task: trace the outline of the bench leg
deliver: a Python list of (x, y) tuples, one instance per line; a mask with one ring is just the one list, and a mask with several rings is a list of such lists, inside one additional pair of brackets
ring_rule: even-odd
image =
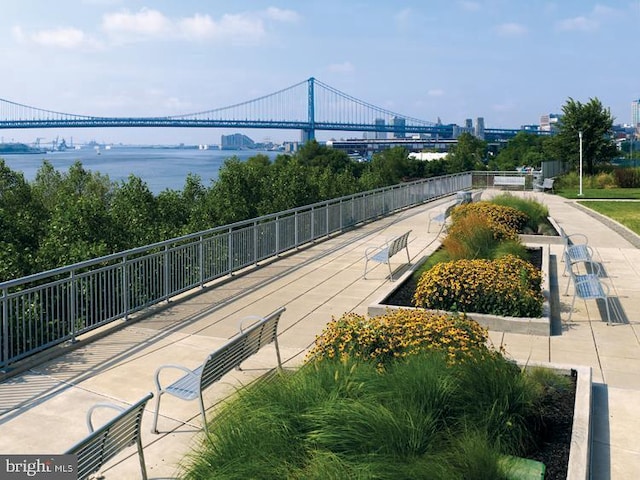
[(369, 261), (368, 258), (367, 258), (365, 262), (365, 266), (364, 270), (363, 279), (366, 279), (367, 270)]
[(157, 429), (157, 424), (159, 413), (160, 403), (160, 399), (162, 395), (163, 391), (158, 391), (156, 394), (156, 398), (154, 416), (152, 426), (151, 433), (155, 434), (159, 433)]
[(206, 434), (208, 435), (208, 427), (206, 419), (206, 415), (203, 398), (202, 392), (200, 391), (199, 395), (199, 399), (200, 407), (203, 423), (203, 428)]
[(390, 275), (390, 281), (393, 281), (393, 273), (391, 267), (390, 259), (388, 259), (387, 264), (389, 269)]
[(138, 432), (137, 443), (139, 461), (140, 461), (142, 479), (147, 480), (147, 475), (145, 462), (144, 458), (142, 441), (141, 439), (140, 432)]

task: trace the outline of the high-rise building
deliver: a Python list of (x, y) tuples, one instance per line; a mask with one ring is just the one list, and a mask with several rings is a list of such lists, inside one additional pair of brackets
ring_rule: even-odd
[(640, 99), (632, 101), (631, 106), (631, 112), (632, 126), (637, 129), (640, 125)]
[(393, 131), (393, 138), (406, 138), (406, 122), (405, 118), (399, 117), (392, 117)]
[(485, 129), (484, 118), (479, 116), (476, 120), (476, 125), (474, 133), (475, 137), (484, 140), (485, 136)]
[(245, 148), (254, 148), (255, 144), (253, 140), (244, 134), (237, 133), (230, 135), (221, 135), (221, 149), (226, 150), (237, 150)]
[(542, 115), (540, 119), (540, 131), (554, 131), (557, 127), (561, 117), (561, 115), (557, 114), (550, 114), (546, 115)]

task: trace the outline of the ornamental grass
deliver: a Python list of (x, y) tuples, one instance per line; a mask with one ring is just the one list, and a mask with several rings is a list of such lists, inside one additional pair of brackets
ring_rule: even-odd
[(539, 407), (545, 390), (526, 373), (500, 355), (493, 355), (480, 362), (452, 362), (441, 349), (426, 349), (413, 355), (390, 360), (382, 370), (377, 364), (354, 356), (315, 358), (295, 371), (283, 371), (243, 387), (221, 405), (216, 416), (209, 423), (209, 434), (195, 451), (184, 460), (181, 478), (189, 480), (274, 479), (336, 479), (387, 480), (425, 478), (434, 479), (500, 479), (515, 478), (503, 455), (524, 456), (535, 449)]
[(413, 298), (415, 306), (430, 309), (463, 312), (470, 312), (519, 317), (538, 317), (542, 314), (543, 297), (541, 291), (541, 273), (532, 264), (513, 255), (508, 254), (495, 260), (476, 259), (470, 260), (465, 259), (437, 264), (421, 275)]

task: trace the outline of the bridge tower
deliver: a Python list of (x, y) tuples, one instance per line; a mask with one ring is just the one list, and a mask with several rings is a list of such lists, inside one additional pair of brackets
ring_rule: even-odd
[(302, 143), (306, 143), (307, 141), (315, 139), (315, 111), (314, 86), (315, 78), (311, 76), (308, 80), (308, 127), (303, 130), (301, 139)]

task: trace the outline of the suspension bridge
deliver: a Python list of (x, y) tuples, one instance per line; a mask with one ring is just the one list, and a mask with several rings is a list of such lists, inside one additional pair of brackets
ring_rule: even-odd
[[(236, 128), (259, 129), (286, 129), (303, 131), (302, 140), (315, 139), (315, 131), (349, 131), (391, 133), (394, 138), (404, 138), (407, 134), (424, 135), (446, 139), (456, 137), (456, 125), (444, 125), (407, 116), (373, 105), (342, 92), (312, 77), (282, 90), (247, 101), (225, 107), (178, 115), (147, 117), (110, 117), (74, 114), (38, 108), (0, 98), (0, 129), (83, 128), (128, 127)], [(520, 130), (484, 129), (487, 135), (513, 136)]]

